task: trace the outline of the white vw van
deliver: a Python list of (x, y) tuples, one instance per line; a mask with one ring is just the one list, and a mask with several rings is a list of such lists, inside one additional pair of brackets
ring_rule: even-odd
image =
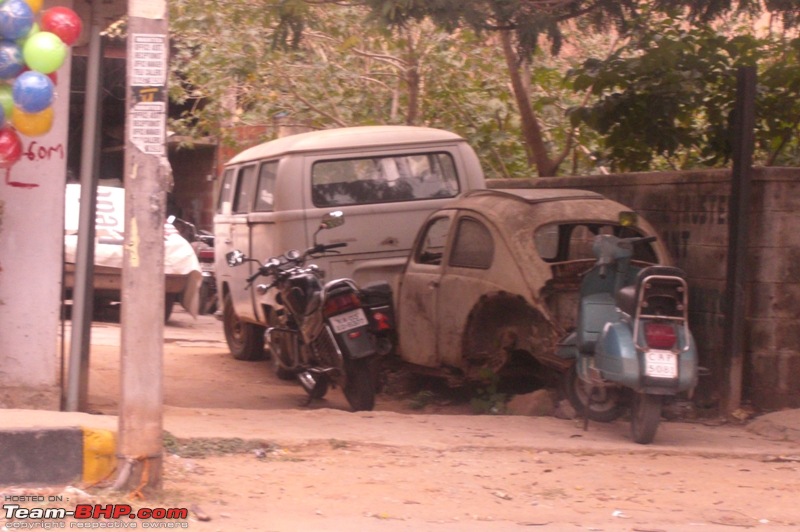
[(367, 126), (318, 131), (285, 137), (247, 149), (225, 164), (214, 222), (217, 282), (223, 303), (223, 323), (227, 341), (233, 356), (239, 359), (257, 358), (263, 354), (263, 332), (275, 310), (273, 294), (260, 295), (254, 290), (245, 290), (245, 280), (254, 270), (255, 264), (233, 268), (226, 264), (225, 255), (235, 248), (260, 261), (292, 249), (304, 250), (313, 244), (313, 235), (323, 214), (335, 210), (343, 211), (346, 221), (343, 226), (321, 234), (321, 241), (327, 244), (341, 242), (349, 244), (337, 254), (315, 260), (328, 278), (350, 277), (362, 285), (372, 281), (385, 280), (395, 286), (395, 277), (402, 271), (418, 230), (428, 214), (444, 205), (457, 195), (468, 190), (485, 188), (484, 177), (477, 156), (464, 139), (453, 133), (435, 129), (405, 126)]

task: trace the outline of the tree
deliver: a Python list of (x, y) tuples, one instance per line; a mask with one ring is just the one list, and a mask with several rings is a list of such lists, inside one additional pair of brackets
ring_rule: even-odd
[(544, 139), (539, 119), (531, 105), (531, 89), (526, 77), (532, 55), (539, 45), (540, 37), (546, 37), (556, 54), (562, 45), (564, 25), (572, 23), (585, 30), (613, 30), (623, 35), (627, 33), (642, 7), (652, 4), (652, 9), (673, 14), (684, 12), (689, 22), (706, 22), (732, 12), (756, 12), (763, 7), (782, 16), (786, 25), (797, 24), (800, 19), (800, 8), (791, 0), (767, 0), (763, 5), (757, 0), (741, 0), (735, 4), (729, 0), (658, 0), (654, 2), (639, 2), (635, 0), (426, 0), (366, 0), (375, 15), (391, 26), (402, 26), (410, 20), (420, 20), (428, 16), (450, 32), (462, 27), (470, 27), (479, 32), (499, 31), (504, 56), (522, 124), (522, 133), (529, 151), (529, 162), (537, 168), (540, 177), (554, 175), (568, 153), (574, 137), (569, 133), (559, 154), (553, 155)]
[[(209, 16), (211, 2), (200, 0), (180, 0), (173, 3), (173, 37), (174, 41), (172, 99), (186, 109), (181, 117), (171, 123), (171, 130), (192, 136), (225, 135), (225, 125), (270, 124), (276, 115), (312, 128), (380, 123), (428, 125), (457, 131), (473, 142), (492, 174), (506, 177), (527, 169), (518, 140), (519, 123), (503, 69), (497, 65), (497, 44), (488, 44), (469, 29), (451, 35), (426, 20), (390, 30), (367, 20), (369, 13), (365, 7), (341, 6), (310, 6), (300, 40), (283, 41), (278, 35), (278, 17), (247, 17), (243, 2), (214, 3), (215, 16)], [(561, 80), (548, 73), (549, 86), (560, 86)], [(230, 20), (236, 20), (236, 31), (231, 31)]]
[(800, 163), (797, 157), (800, 115), (800, 39), (786, 39), (782, 34), (753, 37), (751, 21), (746, 21), (742, 28), (726, 26), (715, 28), (709, 25), (691, 26), (683, 18), (662, 18), (636, 28), (627, 44), (605, 59), (590, 59), (569, 74), (576, 90), (591, 90), (597, 99), (593, 104), (571, 110), (573, 124), (585, 124), (599, 132), (603, 139), (603, 156), (612, 167), (621, 170), (646, 170), (665, 165), (673, 169), (727, 164), (731, 156), (731, 115), (734, 109), (737, 67), (757, 65), (760, 69), (757, 103), (756, 160), (765, 165)]

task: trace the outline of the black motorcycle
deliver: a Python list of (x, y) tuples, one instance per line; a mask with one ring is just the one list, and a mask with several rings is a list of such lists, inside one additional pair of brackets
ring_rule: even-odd
[[(308, 402), (325, 397), (330, 386), (340, 386), (353, 411), (373, 410), (375, 401), (377, 352), (375, 340), (360, 289), (351, 279), (339, 279), (324, 283), (321, 270), (314, 264), (306, 265), (306, 260), (348, 245), (344, 243), (316, 244), (316, 235), (321, 230), (337, 227), (345, 223), (341, 210), (325, 215), (314, 237), (315, 245), (303, 252), (293, 250), (260, 264), (256, 272), (247, 279), (248, 288), (260, 276), (271, 278), (271, 283), (257, 286), (258, 293), (265, 294), (272, 288), (277, 288), (276, 301), (281, 308), (273, 314), (272, 325), (265, 333), (265, 339), (279, 374), (295, 376), (308, 395)], [(229, 265), (236, 266), (246, 261), (258, 262), (247, 258), (241, 251), (233, 251), (225, 255)]]

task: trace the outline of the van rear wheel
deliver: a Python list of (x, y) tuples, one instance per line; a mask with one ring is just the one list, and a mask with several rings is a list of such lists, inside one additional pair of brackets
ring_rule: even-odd
[(238, 317), (235, 312), (230, 294), (226, 294), (224, 298), (223, 307), (223, 328), (227, 344), (232, 356), (238, 360), (256, 360), (264, 358), (264, 328), (260, 326), (245, 322)]

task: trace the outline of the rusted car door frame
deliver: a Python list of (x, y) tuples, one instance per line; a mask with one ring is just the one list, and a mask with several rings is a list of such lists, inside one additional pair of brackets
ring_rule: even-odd
[[(400, 347), (405, 359), (414, 364), (429, 367), (439, 367), (438, 339), (439, 288), (444, 270), (445, 253), (450, 247), (451, 229), (456, 210), (439, 211), (439, 213), (427, 221), (419, 233), (401, 279), (398, 294), (398, 314)], [(440, 236), (440, 242), (430, 242), (427, 237), (436, 223), (446, 223), (445, 234)], [(435, 253), (439, 256), (429, 255), (431, 249), (442, 250)]]

